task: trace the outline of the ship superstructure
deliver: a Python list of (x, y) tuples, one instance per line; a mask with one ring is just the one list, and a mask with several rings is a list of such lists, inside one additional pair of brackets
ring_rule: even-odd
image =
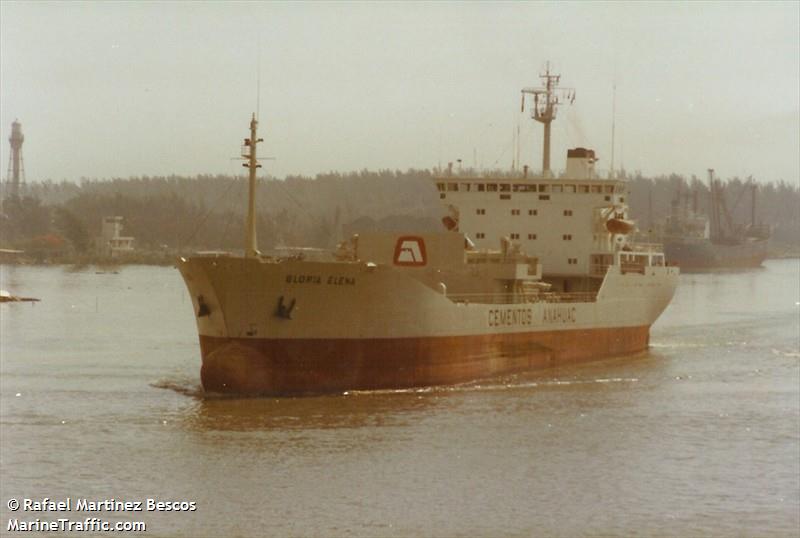
[[(667, 266), (657, 245), (630, 242), (634, 224), (627, 219), (624, 182), (595, 177), (593, 151), (578, 147), (569, 152), (566, 173), (556, 179), (546, 165), (539, 177), (505, 175), (470, 177), (447, 174), (434, 180), (446, 213), (443, 232), (435, 233), (376, 233), (353, 235), (325, 260), (304, 259), (302, 255), (271, 257), (259, 254), (253, 233), (247, 233), (244, 256), (215, 255), (181, 258), (178, 265), (191, 295), (200, 338), (203, 386), (209, 391), (277, 395), (318, 393), (459, 383), (559, 364), (641, 351), (649, 344), (649, 328), (670, 302), (677, 284), (678, 268)], [(252, 119), (247, 166), (254, 186), (257, 121)], [(255, 219), (252, 189), (248, 223)]]
[(534, 252), (545, 267), (545, 274), (563, 283), (562, 287), (566, 292), (586, 277), (602, 277), (616, 254), (633, 251), (658, 254), (658, 245), (633, 245), (628, 241), (635, 224), (629, 220), (626, 199), (626, 183), (620, 180), (599, 178), (594, 171), (595, 151), (583, 148), (568, 150), (566, 172), (559, 178), (517, 176), (493, 177), (460, 177), (451, 173), (437, 179), (439, 198), (448, 206), (450, 227), (467, 234), (478, 247), (495, 248), (499, 237), (508, 237), (527, 252)]

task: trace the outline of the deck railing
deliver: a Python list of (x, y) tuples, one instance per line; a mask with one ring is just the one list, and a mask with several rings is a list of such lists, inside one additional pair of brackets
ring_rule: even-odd
[(640, 263), (627, 263), (623, 262), (621, 265), (621, 270), (622, 274), (633, 273), (645, 274), (645, 265)]
[(605, 276), (608, 271), (608, 268), (612, 265), (608, 264), (590, 264), (590, 275), (595, 276)]
[[(663, 252), (663, 243), (657, 243), (633, 242), (626, 244), (627, 252), (637, 252), (635, 253), (650, 252), (659, 253)], [(624, 249), (622, 252), (626, 252)]]
[(543, 292), (541, 293), (478, 293), (448, 294), (447, 298), (456, 303), (491, 304), (516, 304), (537, 303), (541, 302), (548, 303), (565, 303), (588, 302), (596, 302), (597, 292)]

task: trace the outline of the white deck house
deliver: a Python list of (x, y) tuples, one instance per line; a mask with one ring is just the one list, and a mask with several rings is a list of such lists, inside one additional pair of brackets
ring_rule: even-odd
[(122, 226), (123, 217), (119, 216), (103, 217), (101, 227), (101, 234), (98, 241), (98, 250), (103, 254), (113, 257), (117, 257), (133, 251), (134, 237), (126, 236), (121, 235), (123, 224)]
[(592, 150), (577, 148), (568, 151), (567, 171), (560, 177), (474, 177), (449, 174), (435, 180), (442, 203), (448, 208), (453, 223), (480, 248), (499, 248), (498, 238), (506, 237), (540, 260), (546, 274), (569, 276), (590, 275), (602, 277), (609, 265), (633, 263), (644, 265), (663, 265), (663, 255), (654, 245), (632, 244), (628, 235), (635, 229), (628, 217), (625, 182), (618, 179), (600, 179), (594, 171), (595, 154)]

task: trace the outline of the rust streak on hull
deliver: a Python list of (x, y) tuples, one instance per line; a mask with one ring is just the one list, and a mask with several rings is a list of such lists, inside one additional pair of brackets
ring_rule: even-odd
[(276, 339), (200, 337), (203, 361), (201, 377), (204, 388), (210, 392), (274, 395), (293, 395), (451, 384), (635, 352), (648, 348), (649, 326), (635, 327), (443, 337), (367, 339)]

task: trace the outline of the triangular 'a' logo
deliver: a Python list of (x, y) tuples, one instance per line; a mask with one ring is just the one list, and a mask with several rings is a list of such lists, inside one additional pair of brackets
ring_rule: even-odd
[(420, 237), (412, 236), (406, 236), (397, 238), (394, 255), (394, 264), (401, 266), (424, 266), (426, 263), (426, 253), (424, 240)]

